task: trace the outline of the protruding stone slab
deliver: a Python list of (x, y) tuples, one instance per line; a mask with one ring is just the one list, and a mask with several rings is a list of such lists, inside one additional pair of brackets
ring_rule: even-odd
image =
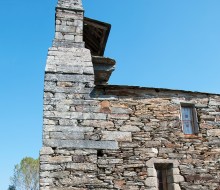
[(47, 127), (46, 125), (44, 131), (47, 132), (63, 132), (67, 133), (72, 132), (91, 132), (95, 129), (92, 127), (85, 127), (69, 126), (52, 126), (48, 125)]
[(97, 56), (92, 56), (92, 62), (94, 67), (95, 79), (95, 84), (107, 84), (108, 81), (112, 73), (115, 69), (115, 60), (108, 58)]
[(102, 141), (84, 140), (65, 140), (49, 139), (45, 139), (44, 141), (44, 145), (47, 146), (53, 147), (66, 148), (70, 148), (87, 149), (118, 149), (118, 143), (115, 141)]
[(71, 140), (83, 140), (84, 138), (84, 133), (80, 132), (70, 132), (66, 131), (65, 133), (63, 132), (50, 132), (50, 137), (54, 139), (58, 139)]

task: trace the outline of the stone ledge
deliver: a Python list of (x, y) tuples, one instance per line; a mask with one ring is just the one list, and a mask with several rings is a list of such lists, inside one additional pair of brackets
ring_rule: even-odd
[(80, 132), (64, 131), (66, 132), (50, 132), (50, 137), (54, 139), (58, 139), (71, 140), (83, 140), (84, 138), (84, 133)]
[(64, 140), (48, 139), (44, 139), (44, 146), (55, 147), (63, 148), (67, 148), (90, 149), (118, 149), (118, 142), (114, 141), (102, 141), (84, 140)]

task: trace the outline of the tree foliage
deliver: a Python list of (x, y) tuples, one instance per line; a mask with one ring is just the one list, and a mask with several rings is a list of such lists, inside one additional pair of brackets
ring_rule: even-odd
[(9, 185), (9, 186), (8, 190), (16, 190), (15, 186), (13, 185)]
[(13, 185), (10, 187), (14, 186), (16, 189), (17, 190), (39, 190), (39, 159), (34, 159), (30, 157), (24, 157), (19, 164), (15, 165), (13, 178), (12, 176), (11, 180)]

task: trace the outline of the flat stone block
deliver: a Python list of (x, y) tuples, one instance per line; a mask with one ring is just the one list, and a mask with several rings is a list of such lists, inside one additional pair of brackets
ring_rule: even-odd
[(126, 126), (122, 126), (120, 129), (120, 131), (134, 132), (139, 132), (140, 130), (141, 129), (136, 126), (128, 125), (124, 125)]
[(54, 153), (53, 149), (50, 147), (43, 147), (40, 152), (41, 155), (49, 155)]
[(154, 168), (147, 168), (147, 175), (150, 177), (156, 177), (157, 175), (156, 169)]
[(211, 130), (207, 130), (207, 135), (210, 136), (220, 136), (220, 129), (209, 129)]
[(89, 120), (87, 119), (92, 120), (106, 120), (106, 116), (107, 118), (106, 114), (100, 113), (87, 113), (73, 112), (71, 115), (71, 119), (76, 119)]
[(67, 148), (71, 148), (88, 149), (118, 149), (118, 143), (115, 141), (102, 141), (84, 140), (64, 140), (48, 139), (44, 139), (44, 145), (52, 147)]
[(148, 177), (145, 181), (145, 185), (149, 187), (156, 187), (157, 185), (157, 178), (155, 177)]
[(50, 156), (46, 156), (42, 155), (40, 158), (41, 163), (42, 162), (51, 163), (59, 163), (66, 162), (70, 162), (72, 161), (72, 157), (70, 156), (56, 156), (54, 157)]
[(183, 176), (179, 175), (173, 175), (173, 181), (174, 183), (183, 182), (185, 181)]
[(91, 171), (97, 170), (97, 164), (87, 163), (67, 163), (66, 168), (68, 170), (73, 170), (73, 171), (77, 170), (82, 171), (86, 171), (90, 170)]
[(75, 38), (76, 37), (72, 34), (73, 35), (66, 34), (65, 36), (64, 34), (64, 39), (67, 40), (74, 40)]
[[(65, 178), (60, 180), (61, 184), (71, 186), (73, 186), (85, 184), (93, 184), (95, 185), (100, 184), (103, 182), (101, 181), (95, 177), (89, 177), (92, 175), (85, 174), (84, 176), (80, 177), (72, 177), (71, 179), (69, 178)], [(67, 188), (63, 189), (66, 190), (66, 189)]]
[(180, 184), (176, 184), (174, 183), (172, 187), (173, 189), (174, 190), (181, 190), (181, 189), (179, 185)]
[(92, 127), (85, 127), (69, 126), (45, 126), (44, 131), (47, 132), (53, 132), (51, 131), (58, 132), (62, 132), (66, 133), (71, 132), (91, 132), (95, 129)]
[(57, 139), (72, 140), (83, 140), (84, 138), (84, 133), (80, 132), (76, 132), (68, 131), (66, 132), (50, 132), (50, 137), (53, 139)]
[(80, 188), (74, 187), (48, 187), (49, 188), (47, 189), (47, 187), (45, 188), (42, 189), (42, 190), (89, 190), (86, 188), (78, 187)]
[(169, 164), (173, 164), (173, 167), (176, 168), (180, 165), (179, 164), (177, 160), (167, 159), (160, 159), (156, 158), (152, 158), (150, 159), (146, 162), (146, 166), (150, 168), (154, 168), (154, 164), (156, 163)]
[(41, 170), (44, 171), (58, 170), (62, 168), (61, 167), (60, 165), (53, 164), (55, 165), (51, 164), (41, 164), (40, 167)]
[(173, 168), (169, 170), (168, 171), (168, 175), (179, 175), (180, 173), (179, 169), (177, 168)]
[(131, 142), (132, 140), (131, 136), (131, 132), (127, 132), (111, 131), (103, 131), (102, 134), (102, 140), (108, 140), (123, 141), (127, 141)]
[(68, 171), (60, 171), (56, 172), (51, 172), (49, 176), (53, 178), (54, 178), (58, 179), (66, 177), (70, 175), (70, 172)]

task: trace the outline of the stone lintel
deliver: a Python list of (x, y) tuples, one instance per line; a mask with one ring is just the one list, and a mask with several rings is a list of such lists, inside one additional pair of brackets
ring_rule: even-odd
[(166, 164), (173, 164), (173, 168), (177, 168), (179, 166), (179, 162), (177, 160), (165, 159), (152, 158), (146, 162), (146, 166), (149, 168), (154, 168), (154, 164), (156, 163), (159, 164), (157, 163)]

